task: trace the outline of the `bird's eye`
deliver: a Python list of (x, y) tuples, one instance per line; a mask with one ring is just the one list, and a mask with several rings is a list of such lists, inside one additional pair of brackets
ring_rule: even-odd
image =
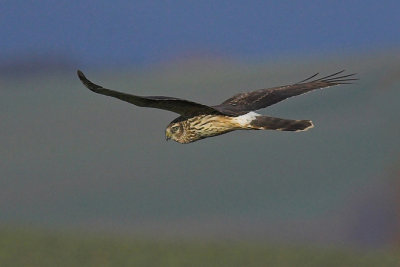
[(179, 126), (174, 126), (172, 127), (171, 128), (171, 132), (175, 133), (176, 132), (179, 130)]

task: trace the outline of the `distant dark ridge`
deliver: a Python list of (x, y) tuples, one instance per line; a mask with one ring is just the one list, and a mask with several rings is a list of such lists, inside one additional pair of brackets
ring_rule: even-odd
[(27, 57), (17, 57), (5, 60), (6, 61), (0, 60), (0, 77), (3, 78), (16, 77), (30, 75), (34, 75), (46, 73), (63, 72), (67, 70), (72, 70), (77, 65), (76, 62), (66, 57), (59, 56), (41, 57)]

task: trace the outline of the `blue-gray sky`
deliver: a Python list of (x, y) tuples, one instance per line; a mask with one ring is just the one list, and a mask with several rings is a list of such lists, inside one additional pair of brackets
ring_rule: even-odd
[(0, 59), (7, 60), (28, 56), (35, 57), (64, 55), (71, 58), (85, 66), (102, 64), (108, 66), (147, 64), (189, 55), (214, 55), (245, 60), (261, 60), (273, 57), (321, 53), (334, 53), (375, 50), (398, 47), (400, 43), (400, 30), (399, 1), (376, 1), (372, 0), (356, 1), (213, 1), (81, 1), (59, 0), (26, 1), (0, 1)]
[[(398, 204), (394, 172), (399, 164), (399, 82), (400, 6), (396, 1), (279, 1), (272, 3), (265, 1), (141, 1), (8, 1), (0, 0), (0, 185), (0, 222), (41, 226), (81, 226), (87, 229), (102, 228), (121, 231), (128, 230), (142, 234), (211, 237), (252, 236), (266, 240), (321, 241), (326, 243), (388, 246), (399, 233), (397, 216)], [(207, 104), (217, 104), (235, 93), (297, 82), (318, 71), (327, 75), (343, 68), (359, 74), (356, 84), (331, 88), (285, 101), (260, 113), (285, 118), (313, 120), (316, 126), (312, 131), (297, 134), (268, 131), (239, 131), (184, 146), (164, 141), (164, 128), (177, 115), (154, 109), (145, 109), (93, 94), (81, 85), (74, 72), (80, 67), (94, 81), (113, 89), (140, 95), (164, 95), (181, 97)], [(193, 55), (255, 61), (284, 58), (292, 61), (279, 64), (228, 61), (229, 64), (165, 64), (166, 68), (150, 67), (151, 71), (98, 71), (94, 69), (147, 65)], [(19, 66), (37, 69), (41, 59), (50, 59), (52, 64), (68, 60), (69, 72), (12, 78)], [(296, 60), (296, 55), (320, 55), (322, 60), (312, 63)], [(396, 53), (371, 53), (389, 49)], [(335, 53), (337, 59), (322, 56)], [(43, 64), (49, 69), (55, 66)]]

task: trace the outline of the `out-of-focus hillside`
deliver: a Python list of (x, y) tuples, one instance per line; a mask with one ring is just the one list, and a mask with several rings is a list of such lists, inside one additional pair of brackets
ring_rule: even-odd
[(327, 57), (320, 60), (304, 59), (273, 61), (261, 64), (229, 62), (222, 60), (195, 60), (168, 63), (144, 69), (104, 71), (83, 69), (91, 80), (110, 88), (142, 95), (170, 95), (214, 105), (238, 92), (296, 82), (318, 72), (329, 74), (344, 68), (351, 72), (357, 72), (360, 79), (356, 84), (331, 88), (290, 99), (259, 112), (285, 118), (312, 119), (316, 127), (304, 133), (274, 132), (270, 131), (236, 132), (186, 145), (165, 142), (164, 127), (175, 118), (175, 114), (157, 110), (140, 108), (90, 92), (79, 83), (74, 69), (17, 77), (0, 77), (0, 145), (0, 223), (90, 229), (137, 233), (148, 236), (256, 239), (302, 243), (307, 242), (327, 244), (384, 247), (391, 245), (399, 231), (397, 190), (398, 178), (391, 175), (399, 161), (400, 147), (398, 140), (400, 129), (400, 62), (396, 53), (388, 54)]
[(36, 231), (0, 229), (0, 265), (5, 266), (61, 266), (191, 266), (308, 266), (398, 266), (400, 262), (396, 251), (384, 252), (363, 252), (342, 249), (288, 246), (276, 246), (258, 243), (217, 241), (205, 241), (153, 240), (137, 239), (129, 237), (83, 234), (48, 231)]

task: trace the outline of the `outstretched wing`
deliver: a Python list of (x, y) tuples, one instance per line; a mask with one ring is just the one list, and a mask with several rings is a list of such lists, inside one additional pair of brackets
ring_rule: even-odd
[(357, 79), (353, 78), (355, 74), (340, 75), (345, 71), (344, 70), (318, 79), (311, 80), (316, 77), (319, 73), (316, 74), (300, 82), (290, 85), (277, 87), (238, 94), (228, 99), (221, 104), (212, 107), (226, 114), (237, 115), (244, 114), (248, 112), (264, 108), (270, 106), (288, 98), (309, 92), (316, 89), (343, 84), (348, 84)]
[(77, 72), (78, 76), (81, 81), (87, 88), (96, 93), (114, 97), (127, 102), (141, 107), (145, 107), (156, 108), (171, 111), (179, 114), (185, 117), (189, 117), (200, 114), (222, 114), (221, 112), (211, 107), (194, 102), (182, 99), (170, 97), (160, 96), (138, 96), (130, 94), (120, 92), (104, 88), (103, 87), (93, 83), (87, 79), (83, 73), (79, 69)]

